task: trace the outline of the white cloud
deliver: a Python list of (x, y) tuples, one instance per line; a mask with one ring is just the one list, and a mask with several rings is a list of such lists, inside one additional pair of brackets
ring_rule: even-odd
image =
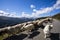
[(25, 17), (30, 18), (31, 16), (31, 15), (24, 12), (23, 11), (21, 17)]
[[(35, 13), (31, 13), (33, 14), (31, 15), (35, 17), (39, 17), (40, 14), (48, 13), (56, 9), (60, 9), (60, 0), (57, 0), (55, 4), (54, 5), (50, 7), (44, 8), (37, 10), (33, 9), (33, 12), (35, 11)], [(36, 16), (34, 16), (34, 15), (35, 15)]]
[(10, 13), (0, 10), (0, 16), (4, 16), (11, 17), (18, 17), (16, 14), (12, 13)]
[(4, 11), (0, 10), (0, 13), (6, 13)]
[(56, 5), (55, 3), (53, 7), (56, 9), (60, 9), (60, 0), (57, 0)]
[(31, 8), (35, 8), (35, 6), (34, 5), (30, 5)]
[(0, 16), (6, 16), (10, 13), (3, 12), (5, 11), (0, 10)]
[(39, 16), (38, 14), (37, 16), (35, 12), (33, 12), (31, 16), (31, 17), (36, 18), (40, 17)]
[(18, 16), (14, 13), (12, 11), (12, 14), (8, 13), (4, 11), (0, 10), (0, 16), (4, 16), (13, 17), (28, 17), (26, 18), (35, 17), (41, 17), (39, 15), (41, 14), (48, 13), (56, 9), (60, 9), (60, 0), (57, 0), (55, 4), (54, 5), (50, 7), (42, 8), (38, 10), (36, 10), (34, 5), (30, 5), (30, 6), (33, 10), (32, 14), (30, 14), (23, 12), (22, 13), (20, 16)]
[(34, 9), (33, 8), (33, 12), (36, 12), (38, 10)]
[(54, 9), (52, 7), (48, 7), (40, 10), (37, 10), (35, 14), (38, 15), (50, 12)]
[(33, 11), (31, 15), (29, 14), (27, 14), (23, 12), (22, 15), (24, 17), (41, 17), (39, 15), (41, 14), (48, 13), (56, 9), (60, 9), (60, 0), (57, 0), (55, 4), (54, 5), (50, 7), (42, 8), (38, 10), (36, 10), (34, 5), (30, 5), (31, 8), (33, 8)]

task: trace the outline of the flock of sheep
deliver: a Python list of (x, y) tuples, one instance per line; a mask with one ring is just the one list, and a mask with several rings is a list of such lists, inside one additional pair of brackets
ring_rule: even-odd
[(36, 29), (34, 28), (37, 27), (41, 25), (44, 25), (44, 27), (43, 31), (45, 36), (43, 37), (46, 38), (50, 36), (50, 31), (53, 27), (52, 23), (51, 18), (45, 18), (47, 19), (37, 20), (28, 22), (19, 24), (16, 25), (3, 28), (0, 29), (0, 35), (5, 34), (6, 34), (6, 33), (10, 35), (14, 35), (20, 33), (24, 31), (31, 32), (32, 29)]

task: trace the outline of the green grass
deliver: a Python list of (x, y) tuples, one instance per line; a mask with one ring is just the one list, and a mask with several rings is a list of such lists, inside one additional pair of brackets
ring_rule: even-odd
[(9, 36), (11, 35), (9, 35), (6, 33), (7, 34), (0, 35), (0, 40), (2, 40), (8, 37)]
[(0, 36), (0, 40), (3, 40), (3, 36)]

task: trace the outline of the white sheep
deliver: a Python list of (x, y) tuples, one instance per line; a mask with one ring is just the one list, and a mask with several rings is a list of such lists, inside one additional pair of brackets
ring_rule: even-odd
[(9, 30), (12, 28), (10, 26), (6, 28)]
[(51, 27), (52, 29), (53, 25), (51, 25), (47, 24), (43, 30), (45, 36), (43, 37), (46, 38), (50, 36)]
[(24, 30), (30, 31), (31, 30), (35, 27), (34, 26), (33, 24), (29, 24), (27, 25), (22, 27), (21, 29)]

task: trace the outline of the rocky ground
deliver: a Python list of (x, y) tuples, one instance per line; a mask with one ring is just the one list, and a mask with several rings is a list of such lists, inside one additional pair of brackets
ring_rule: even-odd
[(29, 35), (27, 35), (24, 31), (23, 33), (19, 35), (15, 35), (7, 38), (3, 40), (60, 40), (60, 21), (59, 21), (55, 19), (54, 18), (53, 24), (54, 26), (52, 30), (51, 31), (51, 37), (46, 39), (44, 38), (43, 29), (39, 28), (40, 29), (36, 31)]

